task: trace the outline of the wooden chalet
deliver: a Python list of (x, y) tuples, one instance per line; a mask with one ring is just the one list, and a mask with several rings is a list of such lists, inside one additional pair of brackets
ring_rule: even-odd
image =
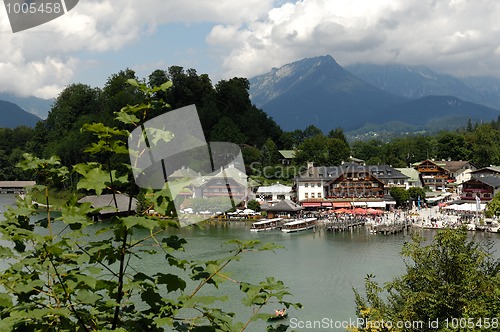
[(472, 171), (471, 174), (472, 178), (477, 178), (489, 176), (500, 177), (500, 166), (488, 166), (490, 167), (486, 167), (476, 170)]
[(471, 174), (476, 168), (468, 161), (454, 161), (448, 160), (436, 161), (428, 159), (422, 162), (414, 164), (415, 169), (419, 172), (422, 185), (432, 190), (441, 191), (454, 187), (459, 183), (465, 182), (471, 178)]
[(426, 160), (421, 162), (414, 165), (415, 169), (419, 172), (422, 185), (429, 188), (429, 189), (438, 191), (445, 190), (447, 187), (448, 182), (452, 180), (451, 176), (450, 171), (445, 168), (444, 165), (431, 160)]
[(325, 184), (326, 197), (334, 199), (343, 198), (384, 198), (384, 182), (380, 180), (371, 173), (367, 167), (363, 166), (356, 167), (348, 167), (345, 172), (332, 179)]
[(251, 194), (251, 191), (247, 179), (246, 173), (241, 171), (232, 165), (223, 169), (214, 175), (199, 177), (193, 185), (194, 189), (194, 197), (210, 198), (217, 197), (229, 197), (229, 195), (236, 200), (245, 200), (247, 196)]
[(278, 217), (291, 218), (295, 217), (305, 208), (295, 203), (290, 200), (285, 199), (280, 201), (272, 206), (263, 206), (262, 209), (267, 212), (267, 218), (276, 218)]
[(473, 201), (478, 197), (483, 202), (487, 202), (491, 200), (500, 190), (500, 177), (490, 176), (480, 177), (471, 179), (467, 181), (462, 184), (462, 190), (461, 199), (467, 201)]

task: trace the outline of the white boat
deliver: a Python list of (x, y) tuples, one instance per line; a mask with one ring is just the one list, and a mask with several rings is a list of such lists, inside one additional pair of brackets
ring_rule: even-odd
[(500, 224), (496, 223), (495, 223), (490, 226), (489, 226), (487, 230), (488, 230), (488, 232), (496, 233), (500, 233)]
[(250, 231), (254, 232), (267, 231), (279, 228), (281, 227), (282, 218), (275, 218), (271, 219), (264, 219), (257, 222), (252, 223), (252, 225), (250, 229)]
[(293, 232), (297, 232), (307, 230), (313, 228), (316, 224), (317, 218), (306, 218), (304, 219), (299, 219), (286, 223), (285, 222), (282, 226), (282, 231), (288, 233)]

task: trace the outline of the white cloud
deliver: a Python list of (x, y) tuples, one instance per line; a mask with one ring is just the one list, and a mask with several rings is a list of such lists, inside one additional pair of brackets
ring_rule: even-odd
[(50, 22), (34, 28), (16, 33), (11, 32), (6, 11), (0, 10), (0, 90), (22, 95), (35, 95), (39, 97), (54, 97), (68, 84), (72, 82), (81, 62), (89, 63), (89, 59), (77, 61), (78, 53), (84, 51), (88, 54), (120, 51), (146, 34), (154, 33), (156, 26), (173, 22), (203, 22), (232, 23), (256, 20), (266, 15), (272, 7), (272, 0), (251, 0), (243, 2), (228, 0), (215, 1), (209, 0), (193, 0), (175, 1), (153, 0), (83, 0), (67, 14)]
[(278, 8), (273, 8), (264, 19), (251, 21), (243, 25), (229, 24), (219, 26), (213, 29), (206, 40), (214, 47), (224, 47), (227, 52), (223, 65), (227, 76), (238, 75), (250, 77), (295, 60), (318, 55), (332, 54), (342, 66), (357, 62), (370, 62), (383, 63), (393, 61), (410, 64), (420, 64), (458, 75), (500, 75), (500, 60), (497, 55), (500, 42), (500, 2), (493, 0), (453, 0), (443, 1), (421, 0), (389, 0), (375, 1), (353, 0), (303, 0), (284, 4)]
[[(335, 57), (341, 65), (369, 61), (381, 63), (392, 61), (411, 64), (421, 64), (457, 74), (494, 74), (500, 76), (500, 61), (498, 55), (500, 47), (500, 2), (493, 0), (379, 0), (375, 1), (357, 0), (247, 0), (243, 1), (225, 0), (187, 0), (181, 1), (147, 0), (83, 0), (68, 14), (41, 26), (12, 34), (5, 11), (0, 10), (0, 90), (20, 94), (53, 97), (68, 84), (78, 80), (74, 77), (92, 64), (97, 73), (100, 66), (93, 54), (108, 54), (112, 62), (112, 56), (125, 58), (129, 56), (126, 49), (143, 40), (144, 36), (154, 34), (158, 26), (174, 22), (191, 23), (211, 23), (215, 26), (205, 39), (211, 49), (201, 53), (196, 45), (184, 45), (182, 50), (173, 48), (168, 57), (151, 57), (146, 60), (130, 60), (130, 66), (147, 67), (155, 63), (170, 62), (173, 57), (191, 63), (202, 63), (196, 57), (218, 57), (223, 72), (215, 75), (223, 78), (235, 75), (251, 77), (287, 63), (306, 57), (329, 54)], [(192, 49), (193, 53), (186, 55), (187, 49)]]

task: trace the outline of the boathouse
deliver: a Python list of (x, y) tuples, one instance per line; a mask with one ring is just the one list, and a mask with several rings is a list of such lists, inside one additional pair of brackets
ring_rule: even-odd
[(278, 218), (276, 217), (293, 218), (305, 208), (295, 203), (290, 200), (283, 200), (271, 206), (262, 205), (262, 210), (267, 211), (267, 218)]
[(26, 192), (25, 188), (35, 186), (36, 182), (34, 181), (0, 181), (0, 193), (3, 194), (11, 193), (18, 194), (22, 194)]
[[(128, 196), (123, 194), (116, 194), (114, 198), (112, 194), (106, 194), (102, 195), (92, 195), (86, 196), (80, 199), (77, 203), (90, 203), (93, 208), (99, 209), (99, 211), (93, 216), (95, 220), (104, 220), (109, 219), (114, 216), (125, 216), (129, 215), (134, 214), (137, 209), (137, 199)], [(116, 198), (116, 204), (114, 203)]]

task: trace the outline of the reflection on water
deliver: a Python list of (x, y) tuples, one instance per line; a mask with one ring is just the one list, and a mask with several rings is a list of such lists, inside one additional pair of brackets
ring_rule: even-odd
[[(275, 252), (245, 253), (240, 261), (231, 263), (227, 269), (232, 279), (256, 283), (270, 275), (286, 283), (293, 295), (292, 302), (301, 302), (304, 306), (303, 310), (289, 310), (289, 319), (295, 317), (301, 320), (319, 320), (326, 318), (341, 321), (355, 319), (355, 306), (352, 288), (363, 290), (364, 279), (368, 273), (376, 276), (376, 280), (382, 283), (389, 281), (404, 272), (404, 264), (400, 253), (404, 242), (411, 240), (411, 234), (381, 235), (369, 234), (364, 228), (344, 233), (333, 233), (322, 230), (315, 232), (311, 230), (299, 233), (286, 234), (279, 231), (259, 232), (249, 232), (250, 224), (238, 222), (230, 223), (212, 223), (199, 228), (193, 226), (165, 232), (165, 236), (175, 234), (185, 238), (188, 242), (185, 253), (179, 255), (188, 259), (203, 260), (225, 257), (227, 251), (222, 244), (231, 239), (247, 240), (257, 239), (263, 242), (273, 242), (286, 248)], [(221, 306), (247, 318), (251, 310), (240, 305), (238, 285), (228, 282), (227, 286), (217, 290), (206, 290), (219, 295), (228, 295), (230, 302)], [(165, 262), (163, 252), (147, 260), (135, 259), (129, 263), (136, 269), (145, 273), (156, 271), (160, 267), (175, 273)], [(477, 233), (476, 238), (481, 241), (494, 240), (496, 254), (499, 258), (499, 234)], [(435, 230), (416, 230), (429, 239), (435, 234)], [(0, 195), (0, 209), (5, 204), (11, 204), (13, 200)], [(135, 233), (137, 238), (147, 235), (147, 231)], [(271, 305), (266, 308), (266, 312), (272, 312), (277, 306)]]

